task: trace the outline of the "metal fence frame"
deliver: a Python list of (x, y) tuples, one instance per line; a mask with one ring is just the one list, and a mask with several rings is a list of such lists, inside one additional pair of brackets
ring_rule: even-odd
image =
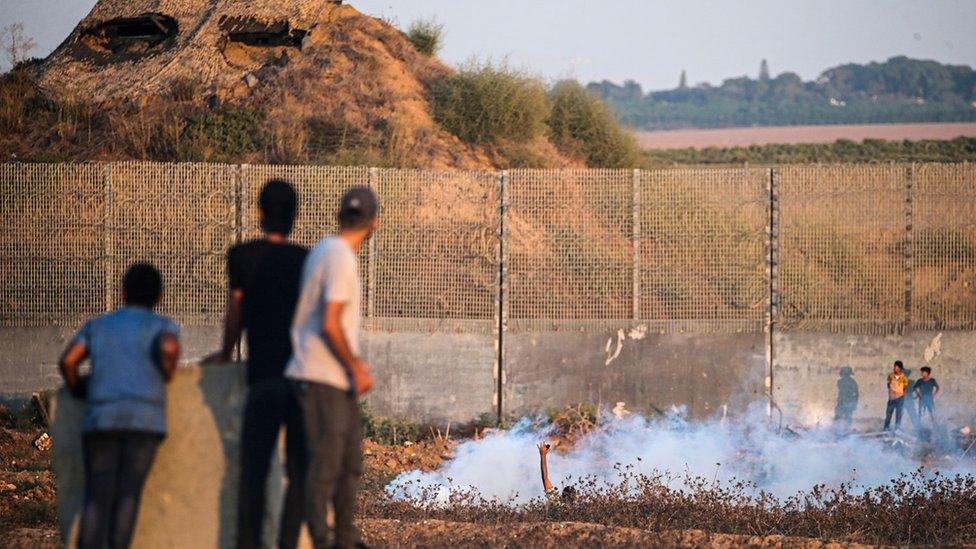
[[(259, 185), (272, 176), (294, 180), (304, 197), (298, 224), (299, 239), (308, 243), (334, 228), (331, 202), (343, 188), (354, 182), (371, 186), (388, 199), (388, 212), (400, 225), (364, 246), (364, 316), (376, 327), (435, 329), (448, 320), (481, 331), (579, 329), (631, 322), (645, 323), (651, 331), (704, 332), (803, 330), (888, 334), (913, 329), (976, 329), (976, 313), (956, 272), (976, 267), (976, 170), (972, 164), (894, 164), (855, 166), (785, 166), (773, 168), (696, 168), (653, 170), (517, 170), (510, 172), (435, 171), (299, 166), (265, 166), (130, 162), (56, 165), (0, 164), (0, 193), (6, 218), (0, 258), (26, 267), (6, 271), (0, 294), (7, 293), (0, 326), (75, 324), (81, 317), (116, 307), (121, 268), (141, 254), (127, 244), (128, 239), (152, 245), (169, 241), (169, 263), (191, 256), (198, 265), (169, 267), (174, 296), (193, 291), (192, 307), (163, 309), (189, 324), (214, 325), (220, 321), (223, 249), (259, 234), (254, 205)], [(43, 285), (44, 273), (73, 260), (83, 265), (80, 277), (103, 296), (73, 294), (50, 299), (46, 310), (15, 307), (32, 294), (60, 291)], [(432, 283), (442, 291), (440, 309), (378, 300), (377, 278), (392, 276), (376, 270), (398, 252), (408, 279), (423, 278), (396, 298), (403, 302), (426, 299)], [(748, 287), (748, 297), (721, 295), (726, 301), (751, 301), (724, 312), (702, 301), (702, 282)], [(726, 265), (739, 256), (715, 252), (730, 242), (711, 241), (735, 231), (749, 257), (736, 270)], [(651, 288), (675, 270), (699, 277), (680, 288)], [(413, 210), (433, 191), (452, 195), (426, 205), (424, 226), (412, 222)], [(430, 274), (410, 256), (424, 253), (451, 263)], [(209, 240), (196, 250), (185, 232), (195, 228)], [(71, 234), (83, 236), (102, 234), (100, 250), (89, 237), (75, 250)], [(420, 246), (427, 230), (439, 231), (440, 246)], [(474, 206), (457, 220), (448, 218), (459, 203)], [(478, 246), (481, 257), (469, 258), (465, 246)], [(18, 216), (18, 203), (28, 203), (31, 214)], [(744, 226), (740, 213), (749, 210)]]

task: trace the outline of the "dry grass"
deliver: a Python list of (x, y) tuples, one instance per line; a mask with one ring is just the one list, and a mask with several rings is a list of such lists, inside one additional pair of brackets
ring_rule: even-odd
[[(882, 545), (948, 545), (969, 543), (976, 538), (976, 479), (972, 476), (946, 476), (923, 469), (902, 475), (883, 486), (867, 490), (848, 483), (834, 487), (818, 486), (809, 491), (782, 500), (748, 482), (717, 483), (715, 479), (688, 475), (677, 477), (662, 473), (643, 474), (617, 464), (618, 482), (612, 488), (592, 477), (585, 477), (564, 488), (561, 497), (538, 499), (523, 505), (485, 499), (475, 492), (453, 491), (447, 506), (431, 506), (432, 492), (421, 490), (414, 500), (395, 501), (378, 489), (402, 469), (386, 470), (368, 483), (373, 487), (361, 496), (364, 516), (371, 519), (394, 520), (407, 524), (433, 520), (480, 525), (487, 531), (573, 522), (653, 532), (699, 531), (750, 536), (779, 536)], [(583, 404), (549, 412), (547, 419), (540, 419), (554, 428), (550, 439), (569, 446), (596, 426), (596, 407)], [(437, 462), (429, 459), (410, 468), (426, 470), (436, 468)], [(431, 439), (436, 448), (450, 447), (450, 441), (436, 436)], [(407, 425), (396, 423), (399, 429), (409, 432)]]
[[(581, 522), (654, 531), (693, 530), (755, 536), (779, 535), (876, 544), (905, 545), (942, 545), (970, 543), (976, 536), (976, 479), (970, 476), (948, 477), (918, 473), (900, 477), (888, 485), (862, 493), (847, 485), (836, 488), (818, 487), (808, 493), (781, 500), (744, 482), (718, 487), (712, 479), (700, 478), (673, 479), (663, 475), (644, 476), (623, 468), (620, 472), (620, 484), (612, 488), (601, 487), (594, 479), (582, 479), (574, 485), (575, 496), (536, 501), (516, 507), (503, 502), (485, 501), (476, 494), (458, 492), (447, 507), (432, 507), (412, 502), (394, 502), (384, 495), (371, 495), (364, 500), (365, 516), (412, 522), (432, 519), (506, 527), (514, 523)], [(679, 481), (689, 488), (682, 490), (673, 488)]]
[[(351, 9), (341, 9), (287, 62), (243, 69), (237, 78), (211, 81), (207, 77), (188, 73), (167, 80), (153, 93), (135, 89), (131, 98), (117, 97), (100, 104), (39, 94), (33, 83), (35, 72), (23, 70), (0, 77), (0, 156), (30, 161), (99, 160), (221, 161), (239, 163), (348, 164), (434, 168), (494, 168), (494, 150), (462, 143), (433, 120), (428, 99), (433, 85), (451, 72), (437, 60), (422, 53), (401, 33), (378, 19), (363, 16)], [(259, 114), (253, 124), (243, 113)]]

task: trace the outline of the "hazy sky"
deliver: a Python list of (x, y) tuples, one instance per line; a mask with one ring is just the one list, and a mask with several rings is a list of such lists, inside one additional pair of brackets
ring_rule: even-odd
[[(651, 90), (676, 86), (682, 69), (687, 69), (689, 82), (720, 83), (724, 78), (746, 74), (757, 75), (761, 58), (767, 58), (774, 74), (787, 70), (798, 72), (805, 79), (812, 79), (825, 68), (846, 62), (881, 61), (897, 54), (976, 66), (976, 1), (972, 0), (451, 0), (351, 0), (351, 4), (370, 14), (386, 17), (403, 27), (419, 17), (436, 17), (447, 29), (446, 45), (441, 57), (454, 64), (474, 57), (508, 58), (511, 64), (553, 79), (574, 76), (582, 81), (635, 79)], [(33, 55), (45, 55), (58, 45), (95, 2), (91, 0), (0, 0), (0, 27), (21, 21), (40, 46)]]

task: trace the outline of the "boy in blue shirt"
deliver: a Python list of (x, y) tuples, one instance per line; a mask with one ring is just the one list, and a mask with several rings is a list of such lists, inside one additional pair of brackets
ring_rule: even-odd
[[(159, 444), (166, 434), (165, 411), (166, 402), (165, 385), (173, 376), (180, 353), (179, 329), (173, 321), (152, 311), (162, 296), (162, 278), (151, 264), (134, 264), (126, 273), (123, 280), (124, 307), (86, 322), (69, 344), (58, 363), (68, 390), (86, 401), (83, 425), (83, 445), (85, 469), (85, 494), (78, 539), (78, 548), (125, 548), (130, 544), (144, 484)], [(79, 366), (87, 357), (91, 363), (91, 375), (83, 378), (79, 374)]]
[(921, 379), (916, 382), (914, 386), (913, 392), (919, 403), (919, 413), (920, 419), (924, 418), (924, 412), (928, 412), (930, 421), (934, 424), (935, 420), (934, 406), (935, 396), (939, 394), (940, 390), (939, 384), (935, 379), (931, 377), (931, 368), (928, 366), (921, 368)]

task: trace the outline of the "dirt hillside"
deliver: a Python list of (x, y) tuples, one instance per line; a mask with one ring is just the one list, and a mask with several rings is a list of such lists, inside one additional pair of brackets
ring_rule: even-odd
[[(0, 153), (3, 160), (118, 160), (207, 161), (265, 163), (365, 164), (426, 168), (493, 168), (511, 165), (499, 148), (466, 144), (439, 126), (430, 109), (431, 89), (452, 71), (438, 60), (419, 53), (403, 33), (381, 19), (365, 16), (351, 6), (316, 0), (233, 2), (224, 0), (140, 1), (101, 0), (59, 48), (47, 58), (0, 78)], [(551, 158), (553, 167), (569, 163), (545, 140), (529, 145), (537, 156)]]

